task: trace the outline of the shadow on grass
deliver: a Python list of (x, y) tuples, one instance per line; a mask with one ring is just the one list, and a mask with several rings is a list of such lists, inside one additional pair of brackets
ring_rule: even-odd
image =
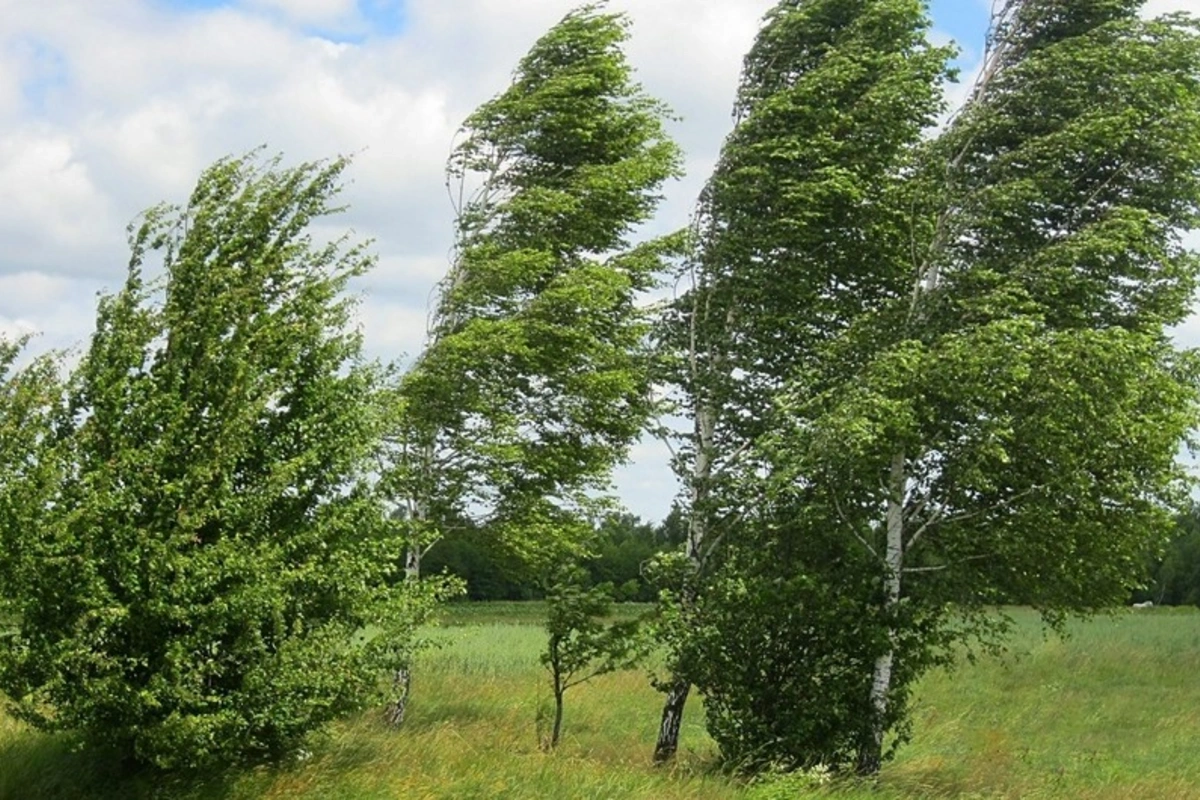
[(167, 774), (131, 766), (115, 752), (97, 748), (74, 749), (66, 740), (26, 730), (22, 735), (0, 741), (0, 800), (35, 798), (39, 800), (76, 800), (81, 797), (96, 800), (164, 800), (168, 798), (191, 798), (195, 800), (225, 800), (232, 797), (234, 774)]
[(230, 800), (260, 797), (274, 784), (313, 769), (316, 764), (336, 772), (347, 771), (380, 758), (380, 747), (370, 738), (326, 739), (315, 742), (312, 760), (272, 765), (191, 772), (165, 772), (130, 764), (118, 753), (100, 748), (75, 749), (66, 738), (37, 733), (27, 729), (16, 731), (10, 730), (0, 737), (0, 800), (80, 800)]
[(479, 702), (474, 700), (440, 700), (413, 708), (400, 728), (389, 728), (380, 721), (381, 726), (394, 733), (405, 732), (421, 732), (445, 726), (446, 724), (467, 725), (485, 720), (493, 715), (483, 708)]

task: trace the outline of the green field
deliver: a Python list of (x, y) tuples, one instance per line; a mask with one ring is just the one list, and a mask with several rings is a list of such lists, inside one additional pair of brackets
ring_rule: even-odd
[(417, 668), (409, 720), (399, 733), (383, 728), (372, 714), (342, 725), (301, 764), (203, 779), (126, 776), (99, 754), (71, 752), (64, 742), (43, 736), (0, 714), (0, 798), (203, 798), (344, 799), (389, 798), (589, 798), (760, 798), (807, 796), (849, 798), (1135, 798), (1145, 800), (1200, 797), (1200, 612), (1163, 610), (1129, 613), (1072, 625), (1069, 640), (1043, 637), (1032, 614), (1017, 612), (1020, 628), (1010, 658), (928, 675), (917, 691), (915, 738), (884, 771), (877, 787), (838, 783), (809, 795), (784, 794), (767, 786), (748, 786), (715, 772), (713, 747), (704, 734), (699, 706), (690, 706), (680, 761), (668, 771), (648, 766), (660, 701), (640, 671), (608, 676), (569, 692), (564, 745), (552, 756), (538, 751), (538, 705), (549, 700), (537, 656), (543, 640), (537, 604), (479, 604), (452, 608), (439, 635), (445, 646), (424, 656)]

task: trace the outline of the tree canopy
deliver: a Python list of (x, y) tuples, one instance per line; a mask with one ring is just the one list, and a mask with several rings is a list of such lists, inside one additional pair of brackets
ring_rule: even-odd
[(680, 154), (663, 129), (668, 110), (636, 85), (621, 46), (627, 38), (628, 19), (587, 4), (569, 14), (538, 41), (518, 65), (509, 88), (481, 106), (465, 121), (446, 171), (457, 211), (454, 262), (441, 284), (426, 346), (401, 386), (403, 455), (396, 476), (399, 496), (417, 525), (418, 551), (439, 538), (451, 517), (473, 515), (498, 532), (521, 557), (548, 565), (561, 556), (561, 547), (589, 529), (575, 515), (603, 488), (652, 413), (646, 342), (648, 323), (635, 300), (654, 283), (669, 241), (631, 246), (630, 235), (654, 213), (662, 183), (678, 173)]
[[(325, 723), (372, 702), (380, 664), (411, 637), (411, 613), (367, 644), (358, 635), (416, 599), (393, 589), (401, 547), (374, 482), (384, 417), (381, 370), (360, 359), (361, 335), (348, 327), (352, 300), (345, 295), (346, 281), (367, 271), (373, 260), (362, 247), (342, 240), (317, 246), (305, 231), (313, 220), (329, 213), (346, 160), (287, 167), (254, 154), (220, 161), (203, 174), (185, 207), (156, 206), (131, 229), (131, 260), (125, 287), (100, 301), (96, 334), (67, 388), (66, 407), (52, 434), (65, 443), (46, 457), (59, 459), (62, 477), (36, 527), (5, 531), (21, 541), (14, 591), (20, 626), (2, 651), (0, 681), (24, 718), (46, 729), (72, 731), (157, 767), (200, 766), (288, 754)], [(153, 256), (161, 257), (161, 277), (145, 277)]]

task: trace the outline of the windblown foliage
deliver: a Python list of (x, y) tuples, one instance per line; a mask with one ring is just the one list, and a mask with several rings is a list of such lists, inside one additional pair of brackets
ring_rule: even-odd
[(448, 167), (448, 181), (457, 199), (456, 250), (432, 317), (428, 344), (402, 386), (401, 465), (394, 478), (412, 526), (415, 561), (454, 519), (475, 511), (520, 557), (548, 568), (561, 554), (563, 545), (590, 529), (574, 512), (588, 506), (592, 491), (605, 488), (613, 466), (623, 460), (651, 413), (645, 319), (634, 300), (652, 285), (670, 241), (630, 246), (629, 235), (654, 212), (661, 184), (677, 173), (680, 155), (663, 130), (666, 109), (636, 86), (621, 48), (627, 36), (627, 19), (589, 4), (571, 13), (535, 44), (519, 65), (508, 89), (476, 110), (464, 124)]
[[(386, 522), (383, 501), (372, 483), (384, 421), (381, 371), (360, 359), (360, 335), (350, 329), (346, 282), (370, 268), (373, 259), (359, 245), (313, 243), (306, 231), (312, 221), (329, 213), (345, 160), (287, 168), (252, 156), (222, 160), (203, 173), (186, 207), (152, 208), (132, 231), (130, 272), (121, 292), (101, 299), (96, 332), (69, 388), (69, 416), (61, 423), (63, 478), (40, 527), (18, 531), (23, 559), (37, 562), (14, 583), (20, 626), (0, 655), (0, 682), (23, 718), (45, 729), (71, 731), (156, 767), (193, 767), (280, 756), (294, 751), (315, 729), (374, 700), (381, 668), (410, 645), (430, 588), (393, 587), (399, 570), (400, 532)], [(164, 276), (148, 280), (142, 273), (152, 255), (161, 255)], [(382, 619), (387, 629), (367, 644), (360, 632)]]
[[(722, 543), (732, 553), (712, 597), (739, 597), (719, 582), (818, 587), (807, 616), (788, 606), (759, 620), (761, 641), (789, 640), (829, 619), (823, 642), (835, 641), (849, 618), (861, 631), (826, 662), (799, 645), (790, 672), (798, 683), (873, 663), (824, 706), (803, 695), (781, 702), (774, 681), (765, 682), (740, 715), (812, 714), (858, 727), (857, 769), (876, 772), (913, 680), (967, 637), (995, 643), (996, 624), (978, 611), (1002, 599), (1034, 604), (1053, 622), (1124, 601), (1147, 547), (1165, 535), (1183, 484), (1175, 453), (1197, 417), (1194, 358), (1173, 348), (1165, 330), (1188, 315), (1198, 262), (1181, 244), (1180, 230), (1195, 226), (1200, 194), (1200, 35), (1187, 18), (1140, 19), (1137, 2), (1014, 0), (1000, 9), (983, 74), (969, 103), (937, 137), (923, 144), (937, 70), (876, 72), (893, 105), (859, 88), (843, 107), (827, 101), (839, 76), (855, 75), (838, 32), (860, 30), (870, 20), (906, 20), (863, 42), (873, 64), (893, 45), (899, 59), (944, 58), (937, 50), (914, 51), (910, 42), (926, 28), (917, 2), (860, 3), (857, 16), (838, 17), (842, 5), (814, 1), (781, 3), (755, 47), (771, 46), (786, 31), (820, 30), (831, 40), (794, 65), (777, 58), (756, 105), (731, 139), (725, 159), (739, 158), (741, 137), (757, 133), (747, 150), (781, 159), (771, 173), (788, 176), (776, 192), (758, 198), (767, 171), (744, 174), (701, 250), (751, 287), (725, 294), (726, 357), (736, 368), (716, 401), (739, 410), (749, 458), (709, 505), (739, 518)], [(854, 740), (825, 732), (816, 740), (758, 737), (762, 757), (804, 764), (848, 755), (823, 751), (820, 742)], [(748, 248), (725, 244), (740, 214), (761, 228)], [(719, 645), (744, 629), (736, 608), (715, 617), (733, 620), (706, 655), (735, 661)], [(708, 203), (718, 210), (725, 172), (718, 166)], [(810, 84), (825, 103), (788, 104)], [(769, 126), (779, 107), (795, 109), (790, 125)], [(778, 132), (808, 131), (803, 143), (786, 147)], [(792, 315), (763, 313), (782, 295)], [(908, 127), (885, 114), (890, 108), (908, 110)], [(867, 714), (844, 714), (866, 695)], [(791, 210), (776, 207), (792, 195), (800, 199)], [(705, 690), (734, 692), (732, 682)]]

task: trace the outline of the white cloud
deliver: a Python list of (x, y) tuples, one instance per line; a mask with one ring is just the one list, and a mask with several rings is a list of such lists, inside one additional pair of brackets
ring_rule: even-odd
[[(351, 227), (360, 238), (374, 238), (380, 267), (357, 286), (366, 294), (359, 316), (371, 354), (390, 359), (420, 347), (429, 292), (446, 267), (452, 225), (441, 172), (457, 125), (475, 106), (506, 87), (513, 66), (534, 40), (577, 4), (577, 0), (408, 0), (403, 33), (394, 37), (365, 36), (359, 44), (327, 41), (311, 31), (362, 32), (368, 20), (353, 0), (243, 0), (212, 10), (173, 11), (159, 0), (0, 0), (0, 254), (0, 331), (42, 330), (37, 347), (60, 347), (85, 340), (93, 322), (95, 291), (119, 286), (125, 274), (125, 226), (141, 210), (163, 200), (182, 202), (201, 168), (217, 158), (265, 144), (291, 161), (356, 153), (343, 199), (352, 206), (346, 214), (324, 223), (322, 234)], [(666, 100), (683, 119), (670, 128), (687, 152), (689, 177), (669, 188), (656, 230), (686, 225), (695, 196), (727, 132), (740, 61), (770, 0), (611, 0), (610, 9), (629, 12), (634, 22), (628, 52), (647, 91)], [(659, 446), (643, 443), (635, 452), (637, 465), (620, 478), (621, 489), (635, 511), (649, 517), (664, 514), (675, 489)]]
[(1190, 12), (1194, 14), (1200, 13), (1200, 4), (1195, 0), (1147, 0), (1142, 12), (1144, 16), (1152, 17), (1173, 12)]
[(78, 349), (89, 332), (88, 324), (94, 316), (94, 298), (101, 285), (93, 279), (50, 275), (40, 272), (29, 271), (0, 275), (0, 335), (38, 334), (30, 347), (35, 351), (57, 350), (62, 351)]
[(326, 25), (338, 23), (355, 14), (357, 5), (355, 0), (249, 0), (250, 6), (269, 10), (280, 13), (287, 19), (303, 25)]
[(99, 267), (90, 261), (89, 254), (93, 248), (103, 248), (107, 241), (111, 225), (110, 202), (103, 189), (94, 183), (89, 165), (78, 157), (77, 143), (69, 132), (36, 126), (0, 135), (0, 253), (0, 273), (18, 269), (70, 270), (80, 274), (92, 272)]

